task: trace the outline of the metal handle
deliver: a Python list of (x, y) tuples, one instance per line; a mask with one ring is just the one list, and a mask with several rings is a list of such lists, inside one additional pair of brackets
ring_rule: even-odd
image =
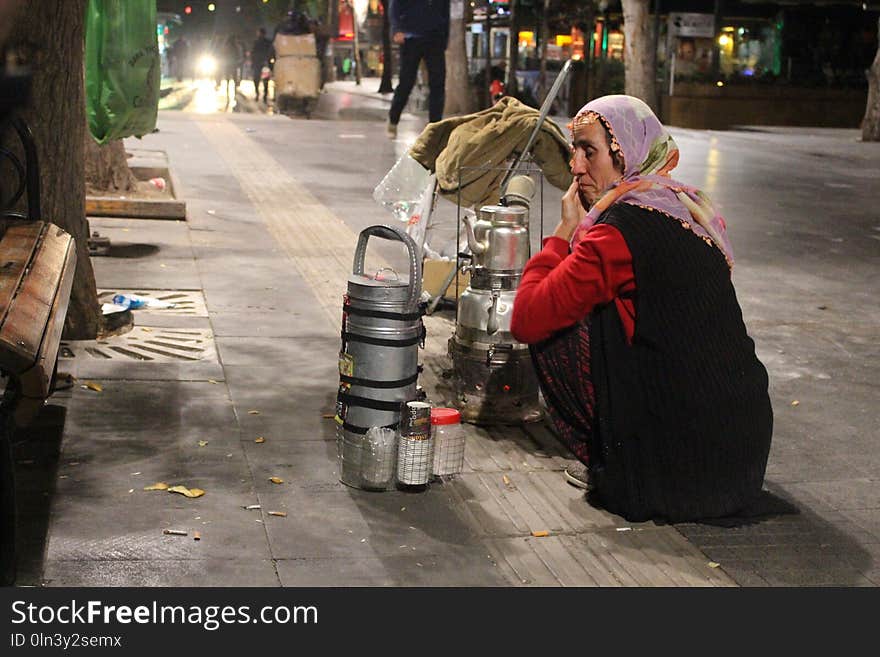
[(492, 335), (499, 330), (499, 323), (497, 315), (497, 309), (500, 296), (500, 290), (493, 290), (492, 295), (492, 304), (488, 311), (488, 317), (486, 331), (488, 335)]
[(413, 309), (417, 307), (421, 295), (422, 265), (417, 253), (418, 249), (411, 237), (398, 228), (386, 225), (373, 225), (360, 232), (354, 256), (353, 271), (354, 275), (364, 275), (364, 262), (368, 239), (372, 236), (402, 242), (407, 248), (409, 260), (409, 291), (408, 306)]

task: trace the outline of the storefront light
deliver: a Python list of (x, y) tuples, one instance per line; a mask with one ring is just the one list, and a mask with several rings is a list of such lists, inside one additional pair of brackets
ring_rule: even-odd
[(556, 35), (555, 39), (556, 41), (556, 45), (561, 47), (572, 44), (573, 39), (571, 35)]
[(732, 42), (731, 37), (726, 34), (722, 34), (718, 39), (718, 44), (722, 47), (727, 48)]

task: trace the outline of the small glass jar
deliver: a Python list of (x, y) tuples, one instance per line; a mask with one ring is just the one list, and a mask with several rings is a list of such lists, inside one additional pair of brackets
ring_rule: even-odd
[(453, 408), (438, 407), (431, 410), (431, 421), (434, 438), (434, 456), (432, 472), (434, 476), (459, 474), (462, 470), (464, 462), (465, 436), (461, 423), (461, 416), (459, 411)]

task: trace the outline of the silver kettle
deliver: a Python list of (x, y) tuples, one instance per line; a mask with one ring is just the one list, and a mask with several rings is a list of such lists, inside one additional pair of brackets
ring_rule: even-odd
[(464, 218), (468, 245), (474, 257), (473, 265), (497, 272), (517, 273), (522, 271), (530, 255), (528, 223), (528, 210), (524, 207), (516, 205), (510, 206), (488, 205), (480, 208), (478, 220), (474, 221), (468, 217)]

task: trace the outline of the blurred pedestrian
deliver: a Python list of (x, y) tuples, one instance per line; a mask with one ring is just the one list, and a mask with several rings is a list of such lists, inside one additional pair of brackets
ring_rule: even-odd
[(218, 44), (216, 49), (217, 69), (216, 83), (218, 89), (221, 83), (226, 83), (227, 100), (235, 97), (236, 89), (240, 81), (240, 74), (243, 51), (236, 35), (230, 34)]
[(175, 40), (170, 49), (169, 55), (171, 74), (178, 82), (182, 81), (187, 74), (190, 60), (189, 44), (186, 38), (182, 36)]
[(259, 101), (260, 97), (260, 87), (261, 83), (263, 87), (263, 102), (268, 104), (268, 89), (269, 77), (264, 70), (270, 71), (270, 60), (273, 55), (273, 49), (272, 42), (267, 36), (265, 28), (260, 27), (257, 32), (257, 36), (251, 48), (250, 52), (251, 72), (255, 90), (255, 100)]
[(684, 522), (745, 512), (760, 496), (771, 442), (773, 415), (768, 390), (768, 376), (744, 324), (731, 277), (733, 256), (725, 224), (704, 192), (670, 178), (680, 154), (674, 140), (643, 100), (616, 94), (596, 99), (584, 106), (572, 121), (572, 185), (563, 197), (560, 224), (524, 269), (512, 312), (511, 333), (520, 341), (529, 344), (541, 389), (557, 433), (580, 460), (564, 471), (569, 483), (588, 490), (603, 508), (635, 522), (651, 519)]
[(450, 0), (389, 0), (389, 19), (393, 42), (400, 46), (400, 68), (399, 81), (394, 93), (388, 119), (387, 133), (390, 138), (396, 137), (399, 120), (416, 80), (419, 64), (424, 59), (427, 68), (429, 88), (429, 122), (442, 120), (445, 88), (445, 52), (448, 42), (450, 18)]

